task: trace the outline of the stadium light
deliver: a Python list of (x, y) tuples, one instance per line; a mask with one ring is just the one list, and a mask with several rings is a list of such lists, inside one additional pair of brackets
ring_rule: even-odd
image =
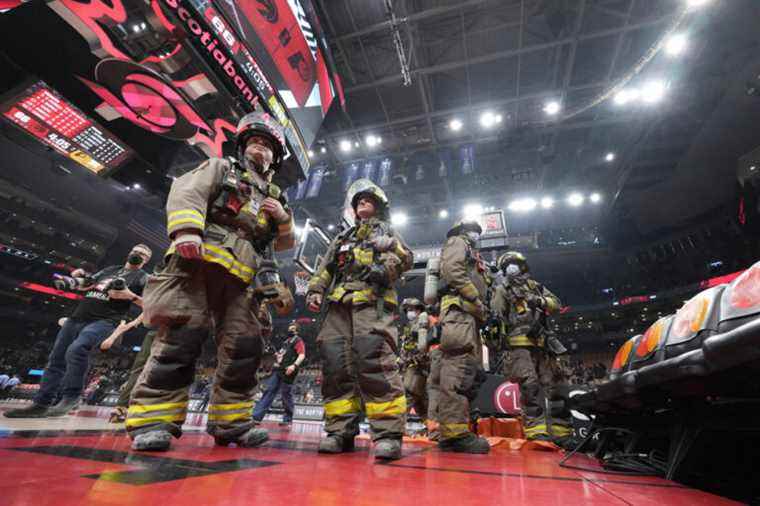
[(368, 147), (373, 148), (380, 144), (382, 141), (380, 137), (371, 134), (366, 136), (365, 141)]
[(478, 220), (484, 211), (482, 206), (478, 204), (469, 204), (463, 207), (463, 215), (464, 219), (469, 220)]
[(555, 115), (560, 111), (561, 107), (558, 101), (550, 101), (544, 105), (543, 111), (547, 114), (550, 115)]
[(405, 213), (401, 212), (396, 212), (398, 213), (393, 213), (391, 216), (391, 223), (394, 225), (400, 226), (404, 226), (408, 221), (408, 217)]
[(438, 214), (438, 215), (440, 219), (444, 219), (448, 218), (449, 214), (447, 210), (445, 209), (441, 209)]
[(327, 227), (328, 231), (330, 231), (334, 230), (335, 226), (333, 224), (329, 224)]
[(709, 3), (712, 0), (687, 0), (687, 5), (692, 8), (695, 8), (702, 7)]
[(455, 118), (449, 121), (449, 128), (453, 131), (457, 131), (461, 130), (463, 126), (463, 122), (459, 119)]
[(549, 209), (553, 207), (554, 205), (554, 199), (550, 197), (545, 197), (541, 199), (540, 203), (541, 207), (545, 209)]
[(512, 202), (508, 205), (508, 210), (515, 212), (527, 212), (531, 211), (535, 209), (537, 205), (536, 199), (528, 198), (522, 198), (524, 199), (519, 199)]
[(665, 46), (665, 51), (667, 55), (672, 56), (676, 56), (681, 54), (685, 49), (687, 45), (687, 37), (683, 34), (675, 34), (668, 39)]
[(352, 145), (350, 141), (348, 140), (341, 140), (339, 146), (341, 151), (344, 152), (350, 152), (352, 149)]
[(313, 158), (315, 154), (314, 151), (310, 150), (308, 150), (308, 156), (311, 158)]
[(133, 189), (137, 190), (141, 189), (141, 185), (138, 183), (134, 183), (132, 186)]
[(641, 97), (644, 102), (650, 104), (659, 102), (664, 96), (666, 89), (666, 84), (661, 80), (653, 80), (646, 83), (642, 88), (641, 93)]
[(583, 204), (583, 203), (585, 199), (583, 195), (579, 193), (573, 193), (568, 196), (567, 201), (568, 204), (573, 207), (577, 207)]
[(360, 144), (357, 140), (355, 143), (354, 141), (354, 146), (357, 148), (361, 147), (360, 146)]
[(610, 152), (606, 154), (605, 159), (607, 162), (611, 162), (615, 160), (615, 154), (611, 152)]
[(491, 111), (486, 111), (481, 114), (479, 121), (482, 127), (486, 128), (490, 128), (496, 124), (501, 122), (503, 118), (501, 114), (496, 114)]
[(592, 203), (596, 204), (601, 202), (601, 195), (598, 193), (592, 193), (589, 198)]
[(622, 90), (615, 95), (614, 100), (615, 105), (624, 105), (628, 103), (636, 100), (639, 98), (640, 94), (639, 90), (635, 88), (631, 88)]
[(323, 154), (325, 154), (327, 150), (326, 151), (326, 147), (322, 146), (320, 149), (320, 152)]

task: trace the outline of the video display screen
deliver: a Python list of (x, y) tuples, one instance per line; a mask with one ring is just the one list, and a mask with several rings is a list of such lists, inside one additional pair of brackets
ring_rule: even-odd
[(130, 149), (41, 81), (30, 86), (23, 92), (5, 103), (0, 111), (6, 119), (35, 137), (43, 143), (95, 173), (118, 167), (132, 155)]

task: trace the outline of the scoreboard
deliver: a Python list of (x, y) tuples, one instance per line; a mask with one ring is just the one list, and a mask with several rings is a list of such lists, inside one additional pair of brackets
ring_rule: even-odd
[(6, 119), (33, 136), (43, 143), (95, 173), (114, 168), (126, 161), (132, 154), (130, 149), (41, 81), (35, 83), (3, 105), (0, 112)]

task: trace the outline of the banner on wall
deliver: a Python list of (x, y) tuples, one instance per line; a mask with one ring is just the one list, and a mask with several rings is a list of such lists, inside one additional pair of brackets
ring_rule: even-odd
[(321, 166), (312, 169), (310, 173), (308, 187), (306, 193), (306, 198), (316, 198), (319, 194), (326, 170), (327, 167)]
[(474, 149), (474, 145), (470, 144), (471, 145), (462, 146), (460, 149), (460, 154), (461, 170), (463, 175), (467, 175), (472, 173), (475, 169)]
[(345, 167), (344, 184), (343, 188), (346, 192), (351, 185), (358, 177), (359, 166), (357, 162), (353, 162)]
[(375, 173), (376, 161), (374, 160), (367, 160), (362, 164), (361, 177), (363, 178), (371, 180), (376, 183), (378, 182), (375, 177)]
[(381, 186), (386, 186), (390, 184), (391, 180), (392, 161), (391, 158), (385, 158), (380, 161), (378, 172), (378, 176), (377, 183)]

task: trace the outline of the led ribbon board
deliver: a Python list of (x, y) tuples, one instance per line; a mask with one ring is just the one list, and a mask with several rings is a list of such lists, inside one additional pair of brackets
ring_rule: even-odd
[(43, 81), (34, 84), (2, 106), (0, 111), (5, 118), (43, 143), (95, 173), (117, 167), (131, 156), (130, 149), (47, 86)]

